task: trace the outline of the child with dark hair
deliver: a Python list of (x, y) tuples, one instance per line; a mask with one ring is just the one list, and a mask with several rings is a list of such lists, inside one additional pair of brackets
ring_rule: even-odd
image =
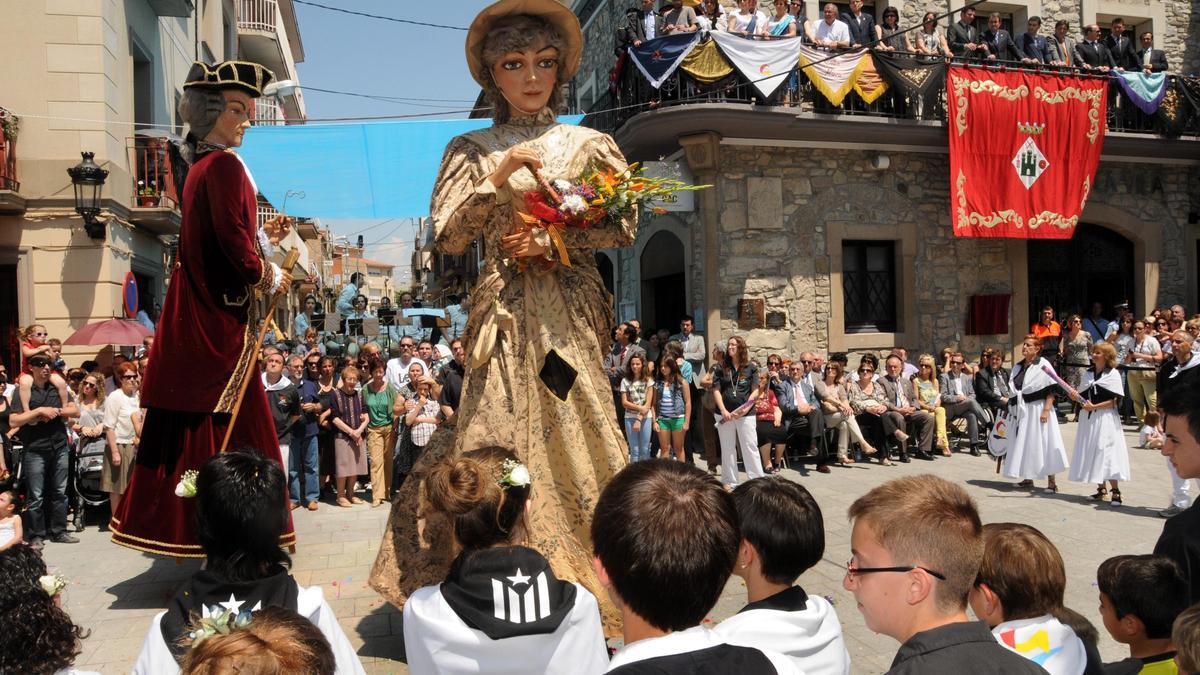
[(741, 538), (734, 499), (715, 478), (686, 463), (658, 459), (627, 465), (602, 492), (596, 506), (591, 529), (594, 550), (593, 569), (622, 613), (624, 645), (614, 656), (608, 672), (624, 675), (674, 672), (751, 675), (799, 672), (791, 660), (780, 653), (729, 644), (716, 632), (699, 625), (720, 596), (736, 562)]
[(974, 613), (988, 625), (1001, 645), (1037, 664), (1053, 675), (1100, 674), (1101, 661), (1093, 643), (1090, 649), (1071, 624), (1082, 622), (1084, 632), (1095, 636), (1095, 630), (1080, 616), (1063, 607), (1066, 582), (1065, 565), (1056, 547), (1037, 529), (1020, 523), (992, 523), (983, 527), (984, 553), (979, 572), (969, 596), (969, 602)]
[(6, 484), (0, 484), (0, 552), (22, 543), (23, 539), (22, 521), (19, 515), (20, 509), (20, 498), (17, 492), (10, 486)]
[(1175, 661), (1175, 645), (1172, 640), (1172, 627), (1178, 616), (1187, 608), (1186, 585), (1178, 565), (1167, 557), (1151, 555), (1122, 555), (1107, 559), (1098, 567), (1097, 576), (1101, 614), (1105, 628), (1115, 641), (1129, 646), (1130, 658), (1104, 666), (1105, 675), (1157, 675), (1177, 672)]
[(1200, 672), (1200, 604), (1196, 604), (1183, 611), (1175, 620), (1172, 631), (1172, 640), (1177, 650), (1174, 660), (1180, 675), (1193, 675)]
[(531, 476), (512, 451), (498, 447), (485, 447), (443, 459), (430, 470), (425, 482), (428, 505), (451, 521), (455, 543), (461, 550), (443, 583), (416, 590), (404, 605), (403, 624), (407, 663), (413, 673), (465, 674), (536, 673), (583, 675), (605, 672), (608, 662), (597, 599), (581, 585), (558, 579), (543, 555), (523, 545), (527, 532), (526, 516), (531, 496)]
[(73, 660), (82, 652), (81, 641), (87, 637), (85, 630), (74, 623), (55, 598), (38, 581), (46, 572), (46, 567), (39, 554), (29, 546), (20, 544), (0, 552), (0, 661), (0, 673), (20, 673), (24, 675), (95, 675), (72, 669)]
[(274, 675), (282, 673), (303, 673), (307, 675), (334, 675), (336, 667), (335, 658), (328, 641), (318, 628), (305, 617), (291, 610), (272, 606), (254, 613), (248, 625), (212, 635), (195, 642), (183, 658), (182, 675), (224, 675), (228, 673), (243, 675)]
[(794, 585), (797, 579), (821, 560), (826, 547), (822, 513), (812, 495), (801, 485), (781, 478), (765, 477), (742, 483), (732, 492), (738, 515), (741, 538), (734, 574), (746, 581), (748, 604), (735, 615), (721, 622), (714, 631), (731, 644), (760, 648), (780, 649), (807, 675), (847, 675), (850, 671), (850, 661), (837, 614), (829, 601), (819, 596), (809, 596), (801, 586)]
[(195, 530), (201, 550), (193, 557), (205, 557), (205, 567), (183, 584), (165, 610), (154, 617), (133, 671), (155, 675), (177, 673), (187, 650), (184, 638), (194, 620), (221, 610), (255, 612), (271, 606), (294, 610), (312, 622), (328, 640), (336, 657), (338, 673), (364, 673), (363, 668), (318, 585), (305, 589), (289, 574), (290, 557), (278, 544), (290, 517), (285, 492), (286, 478), (279, 464), (250, 449), (215, 455), (204, 464), (195, 479), (195, 497), (195, 508)]

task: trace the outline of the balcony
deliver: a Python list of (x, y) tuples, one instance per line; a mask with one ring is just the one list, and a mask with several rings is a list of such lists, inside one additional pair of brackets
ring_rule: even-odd
[(0, 108), (0, 214), (22, 215), (26, 209), (26, 199), (20, 195), (20, 184), (17, 178), (16, 140), (18, 129), (18, 118), (4, 108)]
[(133, 187), (129, 221), (158, 235), (178, 235), (181, 223), (181, 217), (175, 183), (175, 171), (168, 148), (172, 139), (165, 135), (139, 135), (127, 140)]
[[(931, 110), (920, 110), (919, 102), (888, 92), (869, 105), (852, 92), (840, 106), (832, 106), (803, 75), (793, 87), (786, 84), (767, 100), (737, 70), (713, 84), (699, 82), (679, 68), (658, 89), (654, 89), (628, 59), (614, 88), (593, 104), (581, 124), (612, 134), (630, 159), (656, 158), (678, 150), (678, 137), (701, 132), (716, 132), (724, 138), (749, 139), (762, 146), (780, 142), (808, 147), (859, 147), (945, 151), (947, 146), (944, 81)], [(1121, 92), (1116, 108), (1108, 111), (1104, 158), (1148, 158), (1195, 161), (1200, 158), (1200, 111), (1192, 110), (1179, 139), (1169, 139), (1157, 133), (1154, 119), (1138, 110)], [(1059, 72), (1056, 66), (1038, 66), (1039, 72)], [(1020, 64), (1006, 64), (1005, 69), (1016, 70)]]
[(265, 126), (283, 125), (287, 123), (285, 112), (283, 108), (274, 100), (265, 97), (256, 99), (253, 101), (254, 108), (251, 121), (255, 126)]
[(151, 8), (158, 17), (190, 17), (194, 10), (194, 3), (190, 0), (147, 0)]

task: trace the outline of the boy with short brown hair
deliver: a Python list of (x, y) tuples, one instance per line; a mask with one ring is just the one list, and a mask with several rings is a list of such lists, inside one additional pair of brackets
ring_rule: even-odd
[(1003, 648), (983, 623), (970, 621), (966, 614), (967, 597), (980, 567), (983, 554), (982, 524), (975, 503), (960, 486), (929, 474), (891, 480), (871, 490), (852, 504), (848, 515), (852, 522), (851, 555), (843, 586), (853, 593), (869, 629), (891, 636), (902, 643), (887, 675), (927, 673), (996, 674), (1046, 673), (1041, 667)]

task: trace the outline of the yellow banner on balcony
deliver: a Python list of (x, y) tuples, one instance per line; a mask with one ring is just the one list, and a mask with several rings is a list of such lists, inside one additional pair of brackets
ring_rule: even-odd
[(886, 91), (887, 85), (876, 70), (869, 51), (864, 49), (841, 53), (836, 53), (802, 44), (799, 49), (799, 60), (801, 68), (816, 88), (832, 105), (839, 106), (851, 90), (857, 91), (870, 104)]
[(685, 58), (679, 68), (698, 81), (704, 84), (710, 84), (726, 77), (734, 71), (733, 67), (720, 52), (714, 41), (705, 41), (693, 49)]

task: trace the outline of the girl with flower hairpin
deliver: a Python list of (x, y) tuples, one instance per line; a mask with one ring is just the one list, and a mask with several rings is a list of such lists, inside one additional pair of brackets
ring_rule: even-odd
[(605, 672), (609, 662), (596, 598), (583, 586), (556, 578), (548, 560), (535, 550), (524, 546), (531, 486), (529, 472), (512, 451), (497, 447), (485, 447), (439, 461), (424, 480), (430, 509), (451, 522), (457, 554), (443, 583), (415, 590), (404, 607), (403, 622), (407, 662), (413, 673), (568, 673), (576, 675)]

